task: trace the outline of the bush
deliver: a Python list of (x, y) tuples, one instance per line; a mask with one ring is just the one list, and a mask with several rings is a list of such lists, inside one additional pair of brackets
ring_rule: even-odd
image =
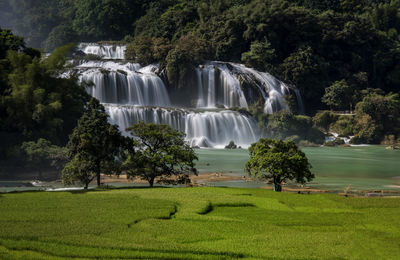
[(349, 136), (353, 135), (354, 131), (354, 118), (353, 116), (343, 115), (338, 118), (338, 120), (330, 127), (341, 136)]
[(294, 115), (288, 111), (284, 110), (273, 114), (268, 116), (268, 124), (266, 130), (267, 135), (275, 138), (282, 139), (293, 136), (297, 136), (298, 140), (307, 140), (311, 142), (316, 143), (322, 144), (324, 142), (325, 138), (324, 134), (319, 130), (317, 128), (313, 127), (313, 123), (311, 117), (300, 115)]
[(344, 145), (345, 143), (345, 141), (344, 140), (340, 138), (336, 138), (335, 140), (326, 142), (324, 145), (325, 146), (335, 146)]
[(334, 123), (338, 120), (339, 116), (334, 113), (330, 111), (321, 111), (323, 112), (318, 112), (312, 119), (315, 126), (328, 133), (331, 126)]

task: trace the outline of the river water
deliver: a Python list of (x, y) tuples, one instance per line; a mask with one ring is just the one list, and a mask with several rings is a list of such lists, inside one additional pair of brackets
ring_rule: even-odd
[[(352, 189), (359, 190), (400, 190), (396, 186), (400, 185), (400, 151), (387, 150), (384, 146), (355, 146), (353, 147), (307, 147), (302, 149), (308, 158), (312, 166), (312, 171), (316, 177), (312, 182), (306, 185), (311, 187), (338, 191), (343, 190), (350, 185)], [(222, 149), (198, 149), (197, 153), (199, 157), (199, 161), (197, 167), (200, 173), (213, 172), (220, 172), (233, 175), (245, 176), (244, 166), (249, 157), (247, 149), (228, 150)], [(235, 182), (218, 183), (218, 185), (253, 187), (258, 185), (254, 183)]]
[[(316, 177), (312, 182), (305, 185), (309, 187), (334, 191), (342, 191), (351, 185), (351, 190), (392, 190), (400, 192), (400, 150), (388, 150), (383, 146), (357, 146), (355, 147), (310, 147), (302, 148), (309, 160), (312, 166), (312, 171)], [(229, 150), (223, 149), (195, 149), (199, 159), (196, 166), (200, 174), (219, 172), (225, 175), (246, 176), (244, 170), (244, 166), (249, 157), (248, 150), (244, 149)], [(27, 182), (7, 181), (0, 181), (0, 192), (18, 191), (43, 189), (43, 187), (26, 187)], [(210, 182), (205, 185), (216, 186), (241, 187), (255, 188), (267, 185), (262, 182), (248, 182), (240, 180), (235, 181), (217, 182)], [(45, 184), (44, 187), (63, 188), (60, 182)], [(128, 184), (115, 184), (115, 186), (125, 186)]]

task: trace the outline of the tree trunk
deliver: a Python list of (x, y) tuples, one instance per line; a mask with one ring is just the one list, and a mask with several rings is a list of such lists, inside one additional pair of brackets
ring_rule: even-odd
[(154, 178), (151, 178), (149, 181), (150, 187), (153, 187), (154, 183)]
[(274, 183), (274, 191), (279, 192), (283, 191), (282, 190), (282, 186), (281, 183), (275, 182)]
[(89, 183), (87, 182), (86, 181), (84, 188), (86, 191), (88, 188)]
[(97, 170), (96, 169), (97, 182), (97, 186), (100, 187), (101, 185), (101, 179), (100, 170), (100, 166), (99, 164), (101, 163), (98, 163)]

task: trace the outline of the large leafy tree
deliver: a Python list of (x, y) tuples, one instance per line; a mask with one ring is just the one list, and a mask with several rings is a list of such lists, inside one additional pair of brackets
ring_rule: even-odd
[(310, 170), (311, 166), (306, 156), (296, 145), (293, 141), (286, 142), (281, 140), (265, 139), (261, 139), (256, 143), (252, 144), (249, 149), (250, 159), (246, 162), (245, 169), (249, 175), (255, 178), (263, 180), (272, 181), (274, 185), (274, 191), (282, 191), (282, 183), (288, 180), (294, 180), (298, 183), (304, 183), (313, 179), (314, 177)]
[(127, 129), (137, 138), (137, 145), (138, 149), (128, 157), (124, 164), (124, 168), (126, 168), (128, 176), (133, 177), (137, 176), (144, 180), (148, 181), (152, 188), (156, 178), (158, 183), (176, 184), (183, 183), (187, 183), (190, 181), (189, 176), (190, 173), (197, 174), (194, 161), (198, 159), (194, 151), (184, 140), (184, 134), (164, 124), (149, 124), (140, 122)]
[(65, 184), (72, 184), (77, 180), (84, 184), (86, 189), (93, 179), (97, 178), (97, 185), (101, 186), (101, 173), (109, 174), (118, 173), (120, 169), (119, 159), (123, 151), (124, 139), (121, 134), (116, 125), (111, 125), (108, 121), (108, 117), (104, 108), (97, 99), (92, 98), (87, 105), (87, 110), (78, 121), (78, 125), (73, 131), (67, 145), (70, 162), (66, 166), (63, 171), (63, 180)]

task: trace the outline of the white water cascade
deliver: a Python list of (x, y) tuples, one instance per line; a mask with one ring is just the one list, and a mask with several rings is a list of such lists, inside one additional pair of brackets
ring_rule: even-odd
[(97, 62), (89, 61), (76, 67), (80, 72), (80, 80), (87, 82), (91, 82), (95, 85), (87, 88), (89, 93), (103, 103), (125, 104), (145, 106), (170, 106), (169, 96), (165, 85), (159, 76), (154, 73), (159, 68), (153, 65), (141, 68), (139, 64), (125, 63), (127, 64), (121, 64), (113, 62)]
[(90, 54), (98, 56), (104, 59), (125, 59), (125, 54), (126, 46), (122, 45), (101, 44), (93, 43), (83, 43), (79, 44), (78, 49), (86, 54)]
[(197, 107), (215, 108), (218, 105), (222, 105), (227, 108), (236, 107), (248, 108), (248, 105), (239, 81), (231, 71), (227, 68), (226, 64), (209, 64), (200, 66), (196, 69), (198, 93), (197, 102)]
[[(200, 66), (196, 68), (198, 92), (198, 98), (197, 107), (206, 107), (211, 108), (217, 105), (223, 106), (227, 108), (234, 107), (248, 108), (248, 104), (243, 90), (241, 81), (246, 82), (257, 88), (259, 93), (264, 101), (264, 112), (270, 114), (283, 109), (288, 109), (284, 96), (290, 94), (291, 87), (266, 72), (260, 72), (240, 64), (220, 62), (210, 62), (209, 64)], [(292, 87), (296, 95), (301, 112), (302, 110), (302, 101), (297, 89)]]
[[(282, 82), (265, 72), (260, 72), (240, 64), (221, 62), (210, 62), (195, 68), (192, 80), (193, 84), (187, 84), (178, 92), (167, 86), (158, 65), (151, 65), (144, 67), (137, 64), (124, 61), (124, 46), (113, 46), (94, 44), (80, 44), (78, 49), (87, 54), (94, 54), (102, 57), (101, 61), (74, 61), (75, 66), (74, 70), (79, 73), (80, 80), (93, 84), (87, 87), (87, 92), (101, 101), (110, 117), (110, 122), (118, 125), (124, 134), (128, 134), (125, 129), (140, 121), (168, 124), (172, 127), (185, 133), (186, 139), (192, 146), (207, 147), (223, 147), (233, 140), (238, 146), (246, 147), (259, 139), (260, 135), (256, 121), (246, 113), (237, 112), (228, 109), (235, 107), (247, 109), (249, 105), (260, 101), (264, 102), (264, 111), (269, 114), (287, 108), (284, 96), (293, 91), (298, 98), (301, 107), (301, 98), (297, 89)], [(171, 102), (181, 90), (186, 106), (178, 102)]]
[(254, 119), (233, 111), (228, 110), (214, 111), (193, 111), (185, 109), (177, 109), (150, 107), (126, 106), (107, 104), (105, 107), (107, 112), (110, 116), (111, 123), (119, 125), (121, 129), (125, 129), (136, 123), (143, 121), (151, 123), (163, 124), (167, 124), (178, 130), (186, 133), (186, 140), (193, 146), (222, 148), (232, 140), (237, 144), (241, 146), (247, 146), (257, 140), (259, 136), (257, 125)]

